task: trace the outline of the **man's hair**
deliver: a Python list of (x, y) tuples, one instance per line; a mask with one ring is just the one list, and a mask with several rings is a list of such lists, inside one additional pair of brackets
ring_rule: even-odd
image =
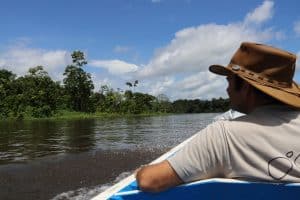
[[(261, 98), (273, 103), (278, 104), (283, 104), (283, 103), (269, 95), (268, 95), (261, 91), (256, 88), (250, 84), (249, 84), (251, 87), (254, 93), (257, 97)], [(242, 86), (246, 81), (242, 79), (242, 78), (235, 74), (234, 73), (235, 88), (233, 88), (237, 91), (241, 90)]]

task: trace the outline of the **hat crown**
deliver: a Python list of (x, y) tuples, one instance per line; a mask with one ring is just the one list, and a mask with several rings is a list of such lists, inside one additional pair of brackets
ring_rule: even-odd
[(243, 42), (230, 61), (230, 65), (237, 65), (258, 75), (267, 79), (276, 81), (284, 84), (291, 85), (293, 81), (294, 71), (295, 73), (295, 68), (296, 56), (293, 54), (286, 51), (262, 44)]

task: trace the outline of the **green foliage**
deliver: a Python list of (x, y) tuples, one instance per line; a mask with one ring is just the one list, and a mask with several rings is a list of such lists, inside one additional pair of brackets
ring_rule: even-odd
[(79, 51), (75, 51), (72, 53), (73, 65), (68, 65), (65, 70), (64, 74), (63, 74), (65, 77), (63, 81), (65, 86), (65, 91), (68, 96), (68, 104), (72, 110), (77, 111), (85, 112), (92, 111), (89, 109), (90, 103), (90, 98), (92, 94), (92, 91), (94, 88), (93, 82), (92, 82), (90, 74), (85, 72), (82, 68), (87, 62), (84, 57), (83, 53)]
[(133, 97), (130, 99), (131, 103), (131, 108), (127, 113), (139, 114), (144, 113), (148, 113), (152, 112), (153, 108), (152, 107), (152, 103), (155, 99), (155, 97), (151, 95), (147, 94), (142, 94), (144, 93), (135, 92), (137, 93), (133, 93)]
[(29, 69), (29, 73), (23, 77), (20, 77), (13, 82), (14, 90), (13, 90), (15, 97), (15, 106), (13, 110), (13, 115), (19, 117), (25, 116), (40, 117), (47, 117), (51, 116), (51, 112), (56, 110), (61, 101), (60, 96), (60, 88), (59, 84), (55, 82), (49, 77), (47, 72), (43, 70), (43, 66), (37, 66), (37, 67)]
[(10, 71), (3, 69), (0, 70), (0, 118), (4, 119), (9, 118), (42, 118), (54, 116), (58, 117), (65, 114), (69, 119), (73, 115), (79, 116), (91, 117), (90, 113), (103, 116), (107, 114), (139, 114), (162, 113), (190, 113), (213, 112), (222, 112), (229, 109), (229, 103), (228, 99), (222, 99), (202, 100), (198, 99), (192, 100), (177, 100), (172, 103), (166, 95), (161, 94), (156, 97), (149, 94), (133, 91), (139, 85), (139, 80), (124, 83), (130, 89), (125, 91), (119, 88), (116, 90), (106, 85), (101, 86), (100, 92), (93, 92), (94, 87), (90, 74), (84, 71), (83, 67), (87, 64), (84, 55), (81, 51), (74, 51), (71, 56), (73, 61), (72, 65), (66, 66), (64, 74), (65, 77), (63, 81), (64, 85), (52, 80), (42, 66), (38, 66), (29, 69), (27, 74), (16, 78), (16, 75)]
[(10, 103), (12, 99), (12, 84), (15, 79), (16, 75), (14, 74), (10, 71), (3, 69), (1, 69), (0, 72), (0, 118), (3, 118), (8, 116), (11, 111), (11, 105)]
[(166, 95), (162, 94), (159, 94), (155, 100), (154, 103), (156, 113), (157, 112), (169, 113), (172, 112), (172, 105), (169, 99)]
[(99, 96), (101, 95), (101, 99), (99, 102), (97, 109), (98, 112), (111, 113), (119, 113), (121, 109), (121, 105), (123, 97), (121, 93), (114, 91), (114, 89), (110, 88), (106, 85), (102, 86), (101, 87), (101, 92)]
[(78, 67), (81, 67), (87, 64), (87, 61), (85, 59), (84, 53), (80, 51), (75, 51), (71, 54), (72, 60), (74, 65)]
[(193, 100), (177, 100), (172, 103), (172, 112), (177, 113), (200, 113), (219, 112), (223, 112), (229, 109), (229, 101), (230, 100), (221, 98), (217, 99), (213, 98), (211, 101), (207, 100), (201, 100), (197, 99)]

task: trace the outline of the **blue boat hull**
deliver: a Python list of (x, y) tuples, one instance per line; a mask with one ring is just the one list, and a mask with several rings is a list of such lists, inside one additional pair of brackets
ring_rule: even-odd
[(209, 179), (211, 180), (200, 181), (176, 187), (160, 193), (150, 193), (139, 191), (137, 186), (136, 181), (127, 186), (119, 192), (108, 199), (113, 200), (142, 200), (155, 199), (159, 200), (172, 199), (210, 199), (215, 200), (224, 199), (237, 200), (270, 199), (274, 200), (291, 199), (300, 199), (300, 184), (282, 184), (264, 183), (260, 183), (236, 181), (228, 181), (220, 179)]

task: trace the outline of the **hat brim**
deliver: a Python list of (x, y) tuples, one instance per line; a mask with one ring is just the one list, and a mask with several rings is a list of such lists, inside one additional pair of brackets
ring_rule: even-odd
[(228, 76), (231, 72), (232, 74), (231, 70), (230, 70), (223, 66), (219, 65), (212, 65), (209, 67), (209, 71), (211, 71), (213, 73), (224, 76)]
[(228, 76), (229, 74), (233, 73), (237, 75), (256, 88), (266, 94), (286, 104), (296, 108), (300, 109), (300, 96), (299, 87), (294, 81), (292, 84), (292, 90), (297, 91), (299, 95), (299, 96), (290, 93), (279, 89), (264, 85), (260, 84), (256, 81), (247, 78), (240, 75), (236, 72), (231, 70), (230, 69), (220, 65), (210, 65), (209, 70), (213, 73), (224, 76)]
[[(299, 109), (300, 107), (300, 97), (296, 95), (279, 89), (271, 87), (265, 85), (259, 84), (257, 82), (247, 78), (240, 76), (243, 79), (256, 88), (266, 94), (286, 104)], [(292, 85), (293, 90), (296, 91), (298, 90), (299, 91), (297, 84), (293, 82)]]

